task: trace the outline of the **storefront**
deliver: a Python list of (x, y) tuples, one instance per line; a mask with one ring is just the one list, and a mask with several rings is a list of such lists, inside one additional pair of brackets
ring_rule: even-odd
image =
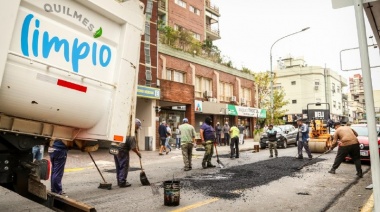
[(262, 118), (266, 118), (266, 110), (257, 108), (239, 106), (235, 105), (228, 104), (227, 107), (227, 114), (233, 116), (237, 117), (237, 121), (231, 125), (239, 125), (241, 124), (246, 127), (246, 136), (250, 138), (252, 138), (254, 134), (253, 133), (253, 132), (256, 127), (258, 119)]

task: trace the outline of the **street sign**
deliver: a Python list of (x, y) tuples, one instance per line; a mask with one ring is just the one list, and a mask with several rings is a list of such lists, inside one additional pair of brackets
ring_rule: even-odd
[[(332, 5), (333, 9), (337, 9), (345, 7), (352, 6), (354, 4), (354, 0), (330, 0), (332, 1)], [(363, 0), (363, 3), (367, 3), (376, 1), (380, 1), (378, 0)]]

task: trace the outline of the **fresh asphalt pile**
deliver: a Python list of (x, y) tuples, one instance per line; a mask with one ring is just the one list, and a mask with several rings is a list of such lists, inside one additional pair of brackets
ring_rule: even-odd
[[(280, 157), (253, 163), (220, 169), (217, 173), (207, 174), (203, 174), (188, 176), (181, 180), (183, 187), (187, 189), (199, 190), (207, 195), (220, 198), (229, 199), (233, 199), (241, 197), (243, 190), (259, 186), (265, 185), (273, 181), (279, 180), (280, 178), (288, 176), (295, 177), (297, 172), (300, 172), (297, 168), (310, 161), (306, 160), (299, 160), (292, 157)], [(319, 159), (312, 160), (307, 166), (317, 163), (325, 159)]]

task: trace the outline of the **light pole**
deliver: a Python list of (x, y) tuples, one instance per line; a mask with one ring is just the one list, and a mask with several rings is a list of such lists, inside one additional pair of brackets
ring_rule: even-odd
[(271, 89), (270, 96), (270, 102), (271, 120), (271, 124), (273, 124), (274, 113), (273, 102), (273, 78), (272, 61), (272, 49), (275, 44), (279, 41), (285, 38), (299, 33), (307, 30), (311, 28), (309, 27), (308, 27), (301, 30), (287, 35), (280, 38), (273, 43), (270, 49), (270, 85)]

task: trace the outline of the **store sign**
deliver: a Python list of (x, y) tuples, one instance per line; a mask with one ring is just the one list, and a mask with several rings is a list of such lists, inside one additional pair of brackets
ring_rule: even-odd
[(160, 95), (161, 95), (160, 89), (151, 87), (144, 86), (138, 85), (137, 92), (137, 96), (139, 97), (155, 99), (160, 99)]
[(195, 101), (195, 112), (202, 112), (203, 110), (202, 105), (202, 101), (196, 100)]
[(229, 115), (240, 116), (249, 117), (253, 117), (266, 118), (266, 110), (262, 109), (247, 107), (245, 107), (233, 105), (228, 104), (227, 109), (227, 114)]

